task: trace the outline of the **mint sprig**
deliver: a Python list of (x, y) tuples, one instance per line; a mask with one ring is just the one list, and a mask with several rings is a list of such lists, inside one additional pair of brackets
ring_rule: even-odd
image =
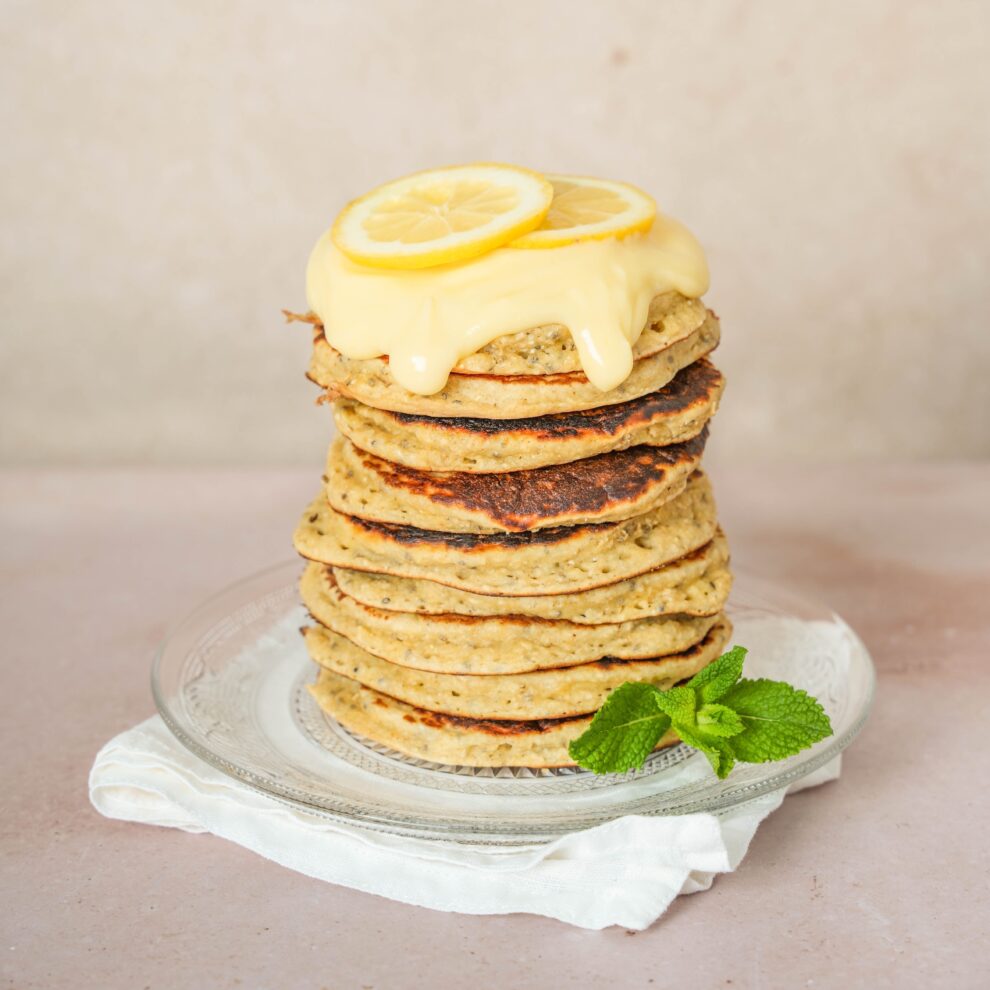
[(784, 682), (761, 679), (749, 680), (741, 677), (747, 650), (737, 645), (703, 669), (685, 684), (664, 690), (639, 682), (627, 682), (611, 693), (586, 731), (569, 745), (570, 756), (579, 765), (599, 774), (623, 772), (641, 766), (665, 733), (672, 728), (682, 741), (703, 753), (720, 779), (724, 779), (737, 761), (753, 763), (780, 761), (833, 734), (830, 720), (816, 698)]

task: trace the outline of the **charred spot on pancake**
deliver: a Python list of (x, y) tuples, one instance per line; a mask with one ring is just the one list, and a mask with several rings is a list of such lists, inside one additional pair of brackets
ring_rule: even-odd
[(355, 527), (367, 533), (379, 536), (403, 545), (423, 544), (463, 551), (483, 551), (487, 549), (509, 549), (529, 546), (559, 544), (575, 538), (589, 531), (604, 530), (615, 527), (617, 523), (598, 523), (569, 526), (552, 527), (540, 530), (489, 534), (456, 533), (428, 530), (397, 524), (377, 522), (347, 515), (346, 519)]
[(664, 388), (637, 399), (594, 409), (509, 420), (477, 418), (431, 417), (418, 414), (382, 411), (399, 424), (433, 426), (439, 429), (488, 436), (510, 433), (528, 435), (536, 439), (552, 441), (590, 435), (615, 436), (623, 430), (650, 422), (664, 416), (686, 412), (692, 408), (701, 409), (710, 402), (722, 384), (722, 374), (704, 357), (683, 369)]
[(462, 728), (495, 736), (506, 736), (542, 733), (566, 723), (587, 719), (588, 715), (581, 715), (532, 720), (480, 719), (429, 711), (421, 709), (415, 709), (419, 722), (427, 727), (440, 729), (449, 727)]
[(683, 653), (630, 659), (626, 659), (613, 657), (604, 657), (590, 663), (600, 668), (605, 669), (625, 664), (630, 664), (634, 663), (639, 664), (653, 662), (659, 663), (673, 659), (681, 659), (685, 656), (690, 656), (690, 650)]
[(508, 530), (523, 531), (548, 518), (602, 511), (611, 506), (635, 502), (656, 485), (664, 482), (668, 469), (700, 459), (709, 433), (706, 425), (699, 435), (683, 443), (661, 447), (642, 445), (605, 453), (574, 462), (506, 473), (480, 474), (461, 472), (427, 472), (396, 464), (354, 447), (353, 452), (368, 470), (374, 471), (387, 487), (416, 495), (442, 505), (456, 506), (483, 514)]

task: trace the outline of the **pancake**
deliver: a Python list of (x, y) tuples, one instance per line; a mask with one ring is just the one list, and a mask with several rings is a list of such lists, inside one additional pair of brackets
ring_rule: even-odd
[(321, 494), (306, 510), (294, 534), (294, 547), (306, 559), (346, 568), (427, 580), (476, 593), (516, 596), (562, 594), (607, 585), (651, 571), (708, 543), (716, 533), (716, 509), (707, 477), (699, 470), (689, 479), (683, 493), (647, 513), (625, 522), (590, 524), (517, 533), (477, 534), (448, 533), (367, 521), (334, 511)]
[(669, 447), (638, 446), (567, 464), (501, 474), (474, 474), (458, 472), (424, 472), (397, 465), (361, 450), (342, 437), (330, 444), (326, 471), (327, 502), (339, 512), (375, 521), (448, 532), (474, 533), (513, 532), (627, 519), (645, 512), (679, 494), (699, 464), (707, 438), (707, 429), (690, 441)]
[(387, 610), (437, 615), (451, 613), (473, 616), (526, 615), (549, 619), (565, 619), (573, 623), (592, 624), (618, 623), (667, 614), (714, 615), (724, 607), (732, 584), (727, 541), (720, 530), (711, 542), (675, 561), (635, 578), (573, 594), (512, 597), (501, 595), (477, 595), (431, 582), (333, 567), (334, 579), (342, 592), (363, 604)]
[(453, 614), (435, 615), (389, 611), (363, 605), (341, 592), (329, 568), (311, 563), (306, 569), (300, 584), (301, 597), (314, 619), (365, 650), (392, 663), (417, 670), (449, 674), (498, 675), (577, 665), (608, 657), (619, 660), (652, 658), (681, 652), (701, 641), (715, 623), (715, 616), (686, 617), (662, 616), (625, 622), (589, 625), (523, 616), (468, 617)]
[(719, 323), (710, 311), (701, 326), (684, 338), (650, 356), (635, 361), (628, 377), (614, 388), (603, 393), (579, 371), (557, 374), (529, 375), (451, 374), (443, 390), (427, 397), (413, 393), (393, 381), (386, 358), (351, 359), (344, 356), (327, 342), (320, 329), (316, 329), (308, 377), (326, 390), (329, 397), (346, 396), (377, 408), (438, 417), (480, 417), (496, 419), (515, 419), (594, 408), (628, 401), (663, 388), (682, 369), (712, 351), (719, 342)]
[[(583, 733), (590, 723), (591, 716), (560, 719), (498, 721), (469, 719), (435, 713), (406, 704), (325, 669), (321, 669), (315, 684), (309, 685), (309, 690), (324, 712), (351, 731), (414, 758), (455, 766), (544, 768), (575, 766), (567, 751), (569, 743)], [(675, 744), (680, 740), (669, 730), (658, 743), (658, 748)]]
[[(567, 373), (582, 370), (580, 358), (570, 330), (562, 325), (554, 324), (498, 337), (479, 351), (460, 359), (454, 367), (454, 371), (461, 374), (522, 375)], [(699, 299), (690, 299), (672, 291), (657, 296), (652, 300), (646, 325), (632, 347), (635, 360), (649, 357), (682, 340), (700, 327), (706, 319), (707, 309)]]
[(471, 473), (490, 473), (516, 471), (569, 462), (638, 445), (664, 446), (684, 442), (698, 435), (716, 411), (723, 389), (723, 375), (705, 358), (683, 368), (665, 388), (630, 401), (588, 410), (512, 420), (432, 417), (377, 409), (344, 397), (333, 402), (334, 418), (339, 431), (359, 448), (406, 467), (422, 470), (443, 469)]
[[(452, 370), (461, 374), (520, 375), (562, 374), (582, 370), (579, 354), (570, 331), (561, 324), (551, 324), (497, 337), (478, 351), (459, 359)], [(683, 339), (701, 326), (707, 315), (706, 306), (698, 299), (687, 298), (674, 290), (656, 296), (651, 302), (646, 325), (632, 347), (635, 360), (648, 357)], [(319, 317), (312, 313), (304, 315), (283, 311), (289, 322), (302, 321), (323, 329)]]
[(720, 655), (732, 628), (722, 616), (699, 643), (685, 651), (660, 657), (636, 660), (605, 659), (580, 665), (504, 675), (444, 674), (406, 668), (369, 654), (348, 639), (318, 625), (302, 630), (310, 656), (318, 665), (396, 699), (433, 712), (483, 719), (530, 719), (557, 718), (596, 712), (613, 689), (628, 681), (647, 682), (665, 690), (690, 677)]

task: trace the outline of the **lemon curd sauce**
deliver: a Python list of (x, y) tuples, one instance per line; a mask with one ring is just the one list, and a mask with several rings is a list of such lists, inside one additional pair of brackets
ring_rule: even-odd
[(499, 336), (550, 324), (562, 324), (572, 333), (586, 377), (603, 392), (618, 386), (633, 369), (632, 346), (645, 327), (651, 300), (660, 293), (673, 290), (693, 299), (705, 294), (709, 281), (707, 265), (699, 243), (682, 224), (658, 214), (649, 232), (573, 243), (543, 251), (505, 246), (465, 262), (414, 270), (378, 269), (351, 261), (334, 245), (329, 231), (318, 241), (309, 258), (306, 281), (308, 304), (322, 321), (327, 342), (349, 358), (362, 359), (387, 356), (392, 377), (411, 392), (426, 396), (442, 390), (456, 361), (474, 353)]

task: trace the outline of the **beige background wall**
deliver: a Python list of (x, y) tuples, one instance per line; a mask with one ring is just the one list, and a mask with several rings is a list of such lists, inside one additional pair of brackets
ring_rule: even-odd
[(715, 443), (722, 457), (965, 456), (990, 454), (990, 294), (987, 277), (990, 218), (990, 4), (981, 1), (559, 2), (262, 2), (4, 2), (0, 4), (3, 335), (0, 340), (0, 453), (7, 462), (319, 462), (329, 422), (303, 378), (307, 332), (282, 326), (279, 307), (303, 307), (303, 270), (309, 248), (343, 202), (376, 182), (430, 164), (486, 158), (631, 179), (654, 192), (663, 208), (691, 225), (708, 250), (726, 340), (718, 358), (731, 380)]

